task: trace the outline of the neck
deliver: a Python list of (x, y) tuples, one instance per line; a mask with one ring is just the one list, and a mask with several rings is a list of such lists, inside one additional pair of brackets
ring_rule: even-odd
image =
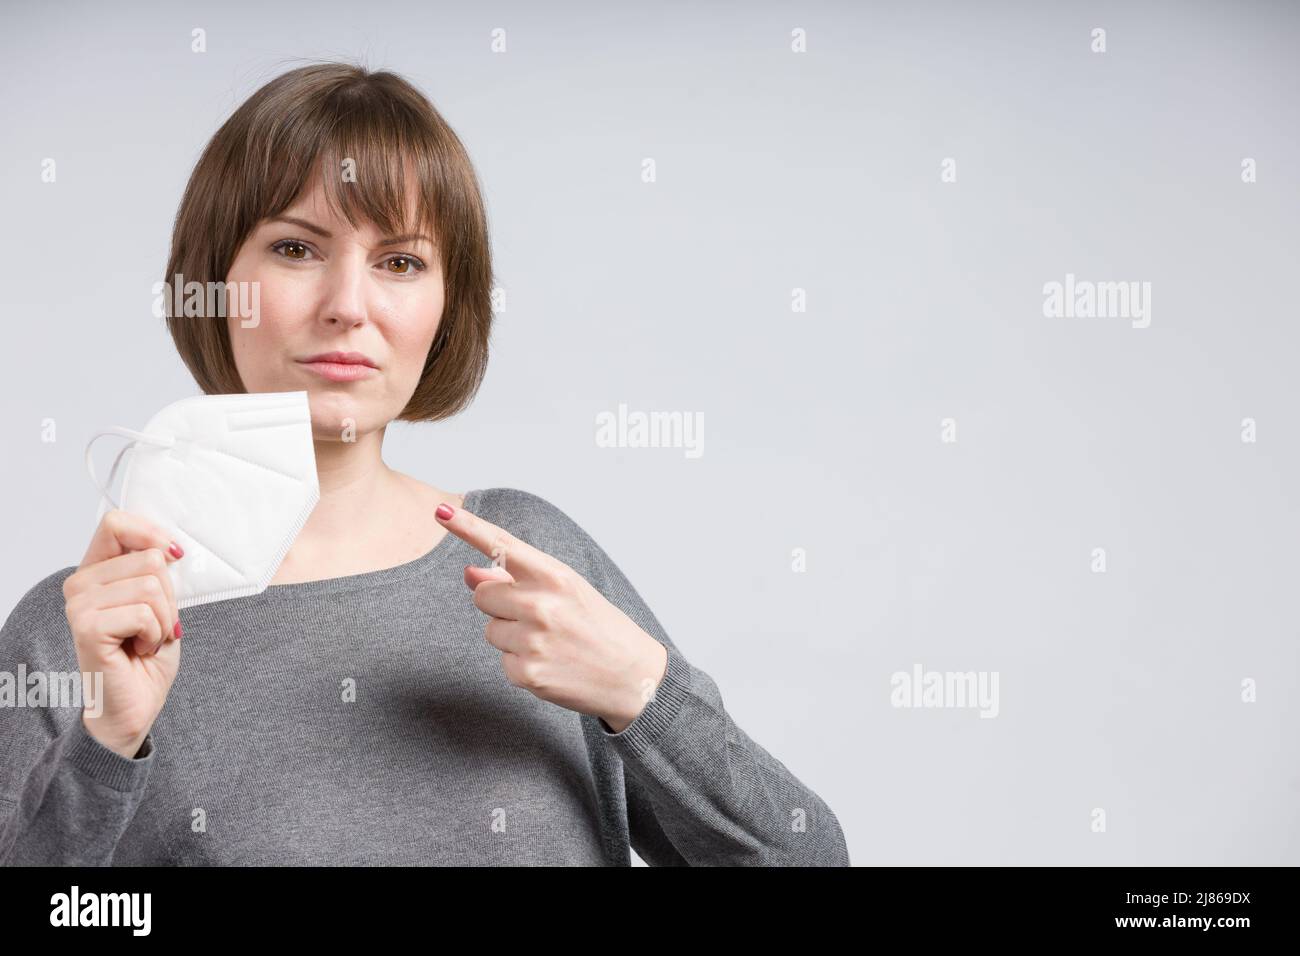
[(356, 441), (315, 440), (316, 467), (320, 489), (320, 499), (299, 537), (312, 549), (312, 542), (335, 542), (357, 537), (382, 519), (382, 505), (393, 498), (399, 482), (398, 474), (388, 467), (382, 457), (383, 430), (358, 435)]

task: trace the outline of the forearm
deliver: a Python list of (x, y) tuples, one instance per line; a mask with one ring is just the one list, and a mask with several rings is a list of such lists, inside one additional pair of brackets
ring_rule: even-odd
[(23, 782), (20, 792), (0, 797), (0, 865), (110, 865), (119, 842), (143, 798), (154, 755), (152, 739), (147, 737), (137, 758), (131, 760), (107, 748), (89, 734), (79, 716), (62, 735), (51, 740)]
[(628, 788), (637, 788), (641, 802), (653, 809), (656, 824), (690, 865), (756, 865), (849, 866), (847, 846), (840, 824), (824, 801), (736, 725), (725, 710), (718, 688), (707, 674), (689, 664), (674, 647), (669, 647), (668, 667), (660, 686), (642, 712), (618, 735), (604, 731), (623, 759)]

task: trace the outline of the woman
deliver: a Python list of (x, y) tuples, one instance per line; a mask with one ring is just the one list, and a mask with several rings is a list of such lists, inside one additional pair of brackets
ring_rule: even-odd
[(849, 864), (843, 833), (826, 804), (731, 721), (714, 681), (684, 658), (609, 556), (563, 512), (538, 496), (506, 487), (454, 493), (389, 469), (380, 451), (388, 422), (444, 420), (469, 404), (484, 374), (491, 318), (491, 272), (486, 221), (474, 171), (459, 140), (428, 101), (401, 78), (338, 63), (291, 70), (260, 89), (218, 130), (193, 172), (176, 220), (167, 281), (247, 283), (260, 291), (258, 316), (168, 317), (178, 350), (205, 394), (308, 391), (321, 501), (264, 592), (177, 611), (167, 566), (186, 557), (167, 530), (119, 509), (105, 514), (80, 565), (48, 576), (25, 595), (4, 626), (0, 658), (9, 670), (103, 672), (102, 712), (23, 707), (0, 710), (0, 861), (18, 864), (629, 864), (629, 845), (650, 865)]

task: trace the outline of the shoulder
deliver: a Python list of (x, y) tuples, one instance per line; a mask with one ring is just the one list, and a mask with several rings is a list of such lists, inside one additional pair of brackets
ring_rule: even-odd
[(605, 597), (657, 640), (671, 648), (675, 646), (656, 616), (613, 558), (573, 517), (555, 503), (539, 495), (515, 488), (492, 488), (471, 493), (468, 497), (468, 510), (565, 563), (579, 573)]
[(77, 570), (74, 565), (50, 573), (28, 589), (4, 619), (2, 643), (6, 658), (18, 644), (29, 651), (39, 647), (71, 649), (71, 636), (66, 617), (66, 600), (63, 590), (64, 581)]
[(9, 617), (19, 617), (31, 621), (38, 621), (52, 617), (63, 618), (66, 599), (63, 590), (63, 583), (77, 570), (74, 565), (52, 572), (30, 587), (22, 596), (12, 610)]
[(512, 487), (494, 487), (467, 494), (466, 506), (472, 513), (506, 530), (516, 537), (575, 567), (588, 566), (594, 558), (595, 542), (576, 520), (557, 504), (535, 493)]

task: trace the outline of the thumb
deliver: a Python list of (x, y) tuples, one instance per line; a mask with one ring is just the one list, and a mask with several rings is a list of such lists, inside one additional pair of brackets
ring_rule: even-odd
[(502, 581), (513, 582), (514, 578), (503, 568), (498, 566), (490, 566), (486, 568), (471, 565), (465, 567), (464, 578), (466, 586), (473, 590), (481, 583), (489, 581)]

